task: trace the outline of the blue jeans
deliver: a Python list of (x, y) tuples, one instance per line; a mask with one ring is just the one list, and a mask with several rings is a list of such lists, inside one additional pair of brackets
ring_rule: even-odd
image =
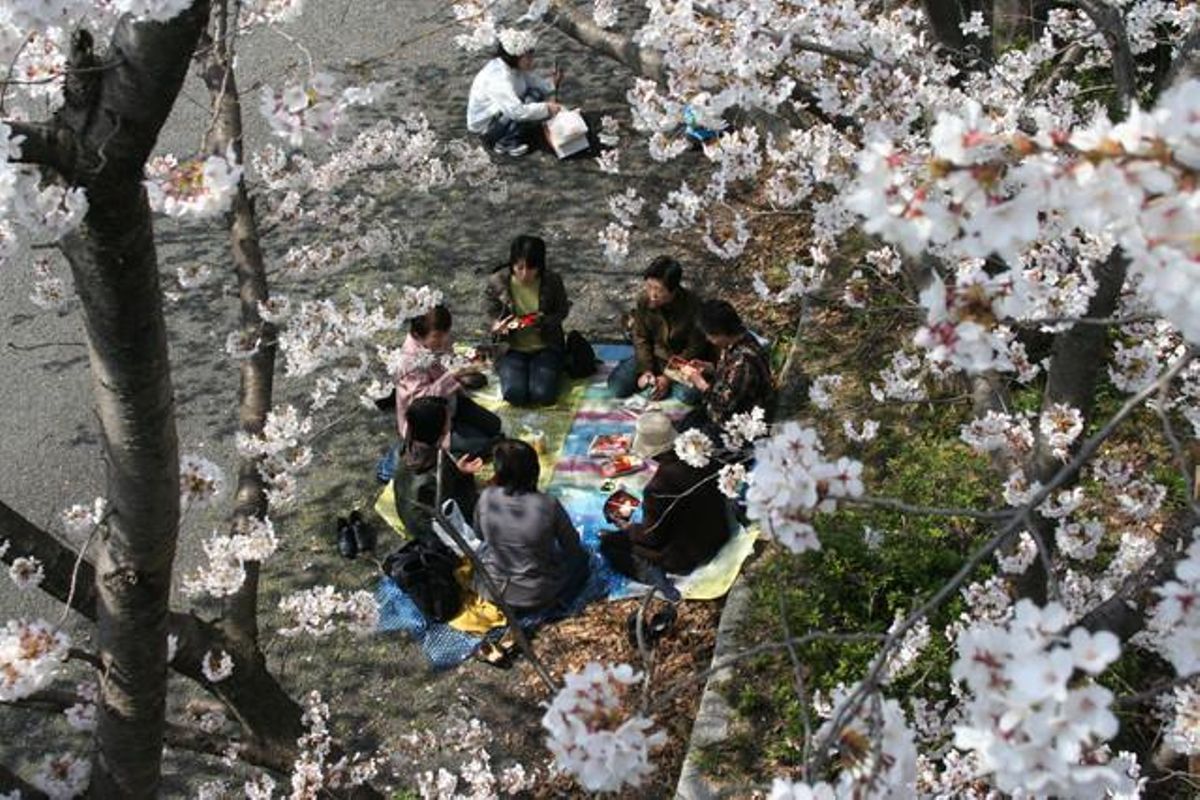
[[(522, 122), (508, 118), (497, 113), (482, 136), (483, 143), (490, 149), (499, 144), (510, 147), (520, 144), (537, 145), (541, 137), (542, 121)], [(539, 90), (531, 87), (525, 93), (522, 98), (522, 102), (542, 102), (545, 98), (545, 94)]]
[(563, 359), (561, 352), (550, 347), (530, 353), (509, 350), (496, 362), (503, 399), (513, 405), (548, 405), (556, 402)]
[[(608, 376), (607, 384), (609, 389), (616, 398), (625, 398), (630, 396), (638, 390), (637, 383), (640, 373), (638, 372), (636, 357), (631, 357), (621, 361)], [(688, 405), (696, 405), (701, 400), (701, 393), (694, 387), (672, 382), (670, 396)]]

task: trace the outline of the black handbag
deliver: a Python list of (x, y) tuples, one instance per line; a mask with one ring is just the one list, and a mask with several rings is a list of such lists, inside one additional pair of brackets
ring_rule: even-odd
[(383, 563), (383, 570), (409, 597), (427, 619), (436, 622), (447, 622), (459, 614), (463, 603), (462, 590), (454, 575), (459, 563), (459, 556), (436, 539), (414, 539), (387, 557)]
[(577, 331), (571, 331), (566, 335), (565, 346), (564, 369), (570, 378), (584, 378), (593, 375), (597, 370), (597, 359), (594, 349), (582, 334)]

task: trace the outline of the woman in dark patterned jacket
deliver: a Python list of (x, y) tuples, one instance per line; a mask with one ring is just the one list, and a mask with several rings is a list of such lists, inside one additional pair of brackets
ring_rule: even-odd
[(762, 407), (768, 420), (772, 418), (775, 399), (775, 389), (767, 353), (745, 326), (734, 308), (727, 301), (711, 300), (701, 304), (698, 319), (699, 327), (707, 339), (719, 352), (717, 364), (694, 364), (684, 368), (685, 375), (694, 387), (703, 394), (702, 407), (695, 410), (681, 421), (679, 429), (702, 428), (712, 437), (717, 435), (732, 415), (749, 412), (756, 407)]

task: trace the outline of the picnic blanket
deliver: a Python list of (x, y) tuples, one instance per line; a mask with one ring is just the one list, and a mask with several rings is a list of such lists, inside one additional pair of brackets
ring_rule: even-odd
[[(487, 391), (475, 395), (477, 401), (501, 415), (506, 431), (519, 436), (525, 427), (545, 432), (540, 487), (559, 498), (581, 535), (582, 542), (591, 553), (591, 570), (587, 584), (569, 605), (553, 614), (542, 613), (523, 617), (517, 622), (527, 629), (560, 618), (577, 614), (590, 602), (640, 596), (651, 588), (614, 571), (598, 553), (600, 531), (612, 528), (603, 515), (603, 503), (610, 492), (599, 488), (605, 480), (595, 459), (587, 457), (588, 445), (597, 434), (632, 432), (637, 415), (647, 404), (639, 395), (625, 402), (610, 396), (605, 379), (616, 363), (633, 352), (628, 345), (597, 345), (597, 356), (605, 362), (596, 375), (566, 385), (555, 407), (544, 409), (514, 409), (501, 401), (497, 380), (490, 381)], [(434, 669), (450, 668), (467, 659), (484, 640), (499, 639), (507, 622), (499, 607), (468, 591), (462, 612), (447, 623), (429, 623), (405, 594), (386, 576), (375, 590), (380, 609), (379, 631), (404, 631), (416, 639)], [(753, 548), (756, 532), (741, 528), (712, 561), (686, 576), (671, 576), (685, 600), (711, 600), (725, 596)], [(376, 511), (403, 537), (403, 527), (396, 515), (390, 482), (377, 499)], [(615, 480), (628, 491), (640, 495), (653, 473), (653, 461), (642, 469)], [(654, 404), (674, 419), (686, 414), (687, 406), (673, 399)], [(459, 579), (468, 586), (465, 572)]]

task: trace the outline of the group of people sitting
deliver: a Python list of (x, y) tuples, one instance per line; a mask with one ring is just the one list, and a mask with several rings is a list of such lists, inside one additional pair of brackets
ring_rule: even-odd
[[(589, 561), (578, 532), (558, 500), (538, 490), (539, 462), (537, 451), (525, 441), (504, 437), (500, 418), (474, 401), (468, 391), (483, 381), (478, 363), (447, 368), (453, 344), (451, 311), (441, 305), (410, 321), (395, 382), (399, 456), (393, 480), (396, 509), (410, 536), (436, 537), (432, 510), (452, 498), (481, 541), (477, 552), (500, 596), (477, 575), (475, 588), (487, 599), (503, 602), (519, 612), (545, 611), (570, 602), (586, 581)], [(669, 598), (678, 598), (665, 573), (686, 574), (711, 559), (732, 534), (732, 518), (712, 476), (718, 465), (697, 469), (678, 459), (672, 445), (677, 432), (693, 427), (709, 428), (713, 437), (731, 415), (773, 406), (773, 386), (767, 354), (727, 301), (702, 299), (682, 285), (683, 269), (673, 258), (658, 257), (646, 268), (630, 327), (635, 353), (610, 372), (607, 385), (616, 397), (625, 398), (640, 390), (653, 400), (673, 396), (694, 408), (677, 424), (657, 410), (645, 411), (638, 422), (633, 451), (657, 462), (657, 470), (645, 490), (642, 519), (602, 535), (601, 552), (617, 571), (660, 587)], [(539, 237), (523, 235), (512, 241), (509, 260), (494, 271), (483, 292), (496, 352), (495, 368), (504, 400), (513, 405), (545, 406), (556, 402), (564, 369), (564, 321), (571, 307), (562, 277), (547, 268), (545, 243)], [(490, 457), (495, 475), (481, 492), (475, 478)]]

